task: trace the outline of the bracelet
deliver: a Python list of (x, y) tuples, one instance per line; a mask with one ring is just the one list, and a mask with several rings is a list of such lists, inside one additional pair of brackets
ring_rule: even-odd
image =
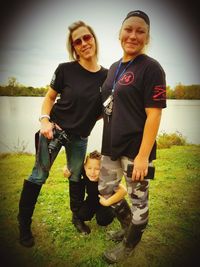
[(46, 114), (43, 115), (42, 114), (39, 118), (40, 123), (43, 118), (47, 118), (50, 119), (50, 116)]

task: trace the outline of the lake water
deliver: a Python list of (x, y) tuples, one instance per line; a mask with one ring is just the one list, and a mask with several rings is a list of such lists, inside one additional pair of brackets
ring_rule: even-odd
[[(42, 97), (0, 97), (0, 152), (6, 152), (19, 151), (24, 146), (26, 152), (34, 153), (34, 133), (39, 129), (40, 125), (38, 120), (40, 113), (41, 105), (44, 98)], [(196, 144), (200, 144), (200, 125), (199, 121), (200, 115), (200, 100), (167, 100), (167, 108), (163, 110), (163, 114), (159, 132), (173, 133), (177, 131), (181, 133), (185, 138), (186, 136), (188, 142)], [(100, 150), (101, 148), (102, 127), (103, 123), (102, 120), (97, 122), (89, 138), (88, 151), (96, 149)]]

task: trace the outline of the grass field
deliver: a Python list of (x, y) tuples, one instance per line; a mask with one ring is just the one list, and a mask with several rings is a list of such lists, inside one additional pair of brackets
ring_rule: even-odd
[[(1, 155), (0, 162), (0, 237), (1, 256), (0, 261), (2, 267), (16, 266), (21, 267), (55, 267), (104, 267), (108, 266), (102, 258), (102, 254), (105, 249), (114, 246), (113, 242), (107, 240), (106, 231), (119, 228), (119, 223), (115, 220), (111, 226), (101, 227), (97, 225), (95, 219), (88, 223), (92, 230), (90, 236), (83, 236), (78, 234), (71, 223), (71, 213), (69, 207), (68, 181), (62, 176), (62, 169), (65, 162), (65, 155), (61, 152), (52, 168), (50, 176), (43, 187), (36, 206), (32, 226), (36, 241), (36, 245), (32, 248), (24, 248), (18, 244), (18, 229), (16, 217), (18, 210), (18, 203), (23, 182), (30, 172), (34, 161), (34, 155)], [(130, 258), (123, 262), (112, 266), (125, 267), (193, 267), (200, 266), (199, 252), (200, 248), (200, 146), (175, 146), (171, 148), (158, 150), (158, 158), (155, 162), (156, 168), (156, 178), (150, 182), (150, 221), (141, 241)], [(199, 264), (194, 264), (197, 259)]]

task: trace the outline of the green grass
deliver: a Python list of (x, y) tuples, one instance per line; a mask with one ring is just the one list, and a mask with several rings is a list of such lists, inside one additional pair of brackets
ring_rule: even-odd
[[(15, 266), (22, 267), (44, 267), (104, 267), (109, 266), (102, 258), (102, 254), (105, 249), (114, 246), (113, 242), (107, 240), (106, 231), (119, 228), (119, 223), (115, 220), (112, 225), (105, 227), (97, 226), (95, 219), (88, 223), (92, 230), (90, 236), (83, 236), (78, 234), (71, 223), (71, 213), (69, 207), (68, 181), (62, 176), (62, 169), (65, 162), (65, 153), (60, 153), (53, 167), (49, 178), (43, 187), (36, 206), (32, 226), (36, 241), (36, 245), (32, 248), (24, 248), (18, 244), (18, 229), (16, 217), (18, 210), (18, 203), (23, 182), (30, 172), (34, 161), (34, 155), (1, 155), (0, 162), (0, 227), (1, 267)], [(200, 233), (200, 146), (174, 146), (169, 149), (158, 150), (158, 158), (155, 162), (156, 168), (156, 178), (150, 182), (150, 220), (141, 242), (136, 248), (132, 256), (128, 258), (122, 263), (112, 266), (125, 267), (191, 267), (196, 266), (193, 259), (199, 259)]]

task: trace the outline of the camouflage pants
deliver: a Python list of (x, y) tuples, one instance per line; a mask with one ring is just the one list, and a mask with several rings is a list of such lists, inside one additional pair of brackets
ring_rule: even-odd
[[(123, 176), (125, 177), (128, 194), (131, 202), (132, 219), (132, 223), (136, 225), (142, 225), (148, 223), (148, 215), (149, 211), (148, 204), (149, 180), (144, 180), (141, 182), (136, 182), (126, 176), (127, 164), (134, 163), (130, 159), (126, 157), (122, 157), (115, 161), (113, 161), (107, 156), (102, 156), (102, 162), (98, 188), (101, 195), (102, 195), (106, 198), (111, 196), (115, 192), (119, 185)], [(114, 208), (121, 203), (119, 202), (111, 206)]]

